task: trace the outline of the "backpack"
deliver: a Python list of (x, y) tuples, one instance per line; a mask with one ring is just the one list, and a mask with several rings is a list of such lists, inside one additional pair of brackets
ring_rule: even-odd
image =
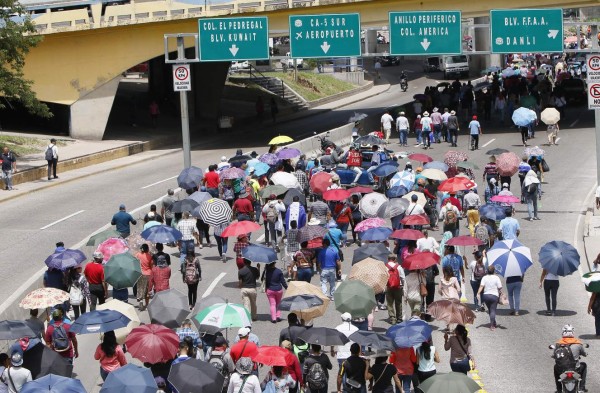
[(267, 221), (271, 223), (276, 223), (274, 222), (278, 221), (278, 213), (276, 208), (274, 204), (273, 205), (269, 204), (266, 213), (266, 217)]
[(538, 190), (538, 184), (536, 183), (532, 183), (527, 186), (527, 192), (530, 194), (535, 194)]
[(45, 160), (50, 161), (54, 159), (53, 149), (52, 146), (48, 146), (45, 152)]
[(198, 283), (200, 280), (200, 273), (197, 268), (195, 259), (192, 261), (186, 260), (185, 264), (184, 277), (184, 282), (189, 285)]
[(67, 334), (62, 322), (60, 325), (54, 327), (52, 334), (52, 346), (56, 352), (63, 352), (69, 350), (70, 346), (70, 341)]
[(555, 362), (556, 366), (558, 366), (561, 371), (575, 370), (576, 366), (576, 362), (569, 345), (565, 346), (559, 346), (555, 348), (553, 355)]
[(156, 256), (156, 266), (164, 266), (168, 265), (166, 257), (164, 254), (161, 254)]
[(219, 373), (224, 377), (224, 381), (222, 390), (223, 392), (227, 391), (227, 388), (229, 384), (230, 376), (229, 370), (225, 363), (223, 359), (225, 352), (223, 351), (214, 351), (211, 355), (208, 361), (212, 366), (216, 368)]
[(482, 265), (476, 264), (473, 270), (473, 275), (475, 279), (475, 280), (479, 281), (480, 280), (486, 275), (486, 271), (484, 266)]
[(223, 190), (223, 199), (226, 200), (233, 200), (235, 195), (234, 196), (234, 192), (233, 188), (229, 187), (225, 187)]
[(319, 390), (327, 388), (328, 384), (327, 377), (323, 368), (321, 364), (315, 361), (313, 364), (311, 364), (306, 375), (306, 380), (311, 391), (314, 390)]
[(482, 241), (486, 246), (489, 245), (489, 234), (487, 229), (484, 224), (480, 224), (476, 226), (474, 234), (476, 238)]
[(80, 289), (80, 285), (79, 281), (75, 281), (71, 286), (70, 290), (69, 291), (69, 302), (71, 305), (78, 306), (82, 304), (83, 300), (83, 295), (81, 287)]
[(455, 223), (459, 220), (455, 211), (451, 209), (452, 210), (447, 210), (446, 213), (444, 221), (445, 226), (446, 225), (450, 225), (457, 224)]
[(391, 289), (397, 289), (401, 288), (401, 280), (398, 268), (399, 265), (392, 267), (389, 262), (386, 265), (388, 269), (389, 277), (387, 283), (387, 287)]

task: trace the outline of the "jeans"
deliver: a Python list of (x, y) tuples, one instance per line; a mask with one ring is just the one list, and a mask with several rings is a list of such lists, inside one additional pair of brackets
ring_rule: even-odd
[(266, 288), (266, 294), (270, 306), (271, 320), (274, 321), (281, 317), (281, 312), (279, 309), (279, 305), (281, 301), (283, 294), (283, 289), (278, 291), (274, 291)]
[(595, 322), (595, 334), (598, 336), (600, 336), (600, 312), (599, 312), (594, 316)]
[[(336, 268), (325, 268), (327, 269), (322, 269), (320, 277), (322, 293), (326, 296), (333, 297), (335, 291), (336, 281)], [(328, 295), (327, 284), (329, 284), (329, 293)]]
[(313, 269), (309, 268), (298, 268), (297, 271), (297, 280), (300, 281), (304, 281), (310, 283), (313, 275)]
[(347, 241), (347, 231), (350, 224), (348, 223), (340, 223), (342, 224), (338, 224), (338, 228), (342, 233), (342, 243), (344, 246)]
[(252, 320), (256, 320), (257, 314), (256, 301), (257, 297), (257, 293), (256, 288), (242, 288), (241, 291), (242, 302), (244, 307), (250, 312)]
[(422, 131), (420, 130), (415, 130), (416, 138), (416, 139), (417, 144), (422, 144), (423, 140), (422, 139)]
[(481, 299), (478, 299), (477, 293), (479, 289), (481, 282), (481, 280), (470, 280), (471, 287), (473, 291), (474, 295), (474, 304), (476, 308), (478, 308), (481, 300), (481, 304), (483, 304), (483, 300), (482, 302)]
[(522, 282), (518, 282), (508, 283), (506, 285), (508, 294), (507, 294), (511, 310), (518, 311), (520, 310), (521, 290), (522, 286)]
[(431, 142), (430, 137), (430, 130), (422, 130), (422, 133), (423, 143), (425, 146), (430, 147)]
[(218, 198), (219, 196), (218, 188), (207, 188), (206, 191), (207, 192), (214, 198)]
[(544, 280), (543, 287), (544, 289), (547, 311), (555, 312), (557, 305), (557, 292), (559, 288), (559, 280)]
[(402, 384), (402, 387), (404, 391), (404, 393), (410, 393), (411, 389), (412, 375), (406, 375), (398, 374), (398, 376)]
[(457, 145), (458, 135), (458, 130), (456, 129), (449, 129), (450, 139), (449, 139), (453, 146), (455, 146)]
[(55, 158), (51, 160), (47, 160), (47, 176), (49, 180), (52, 176), (51, 176), (52, 174), (54, 178), (57, 178), (57, 166), (58, 158)]
[(277, 237), (277, 231), (275, 230), (275, 226), (276, 222), (272, 222), (266, 221), (264, 222), (265, 226), (265, 241), (268, 245), (269, 241), (274, 248), (276, 246), (278, 242)]
[(12, 179), (12, 169), (8, 169), (10, 170), (2, 170), (2, 176), (4, 180), (5, 185), (5, 189), (10, 190), (14, 189), (13, 188)]
[(434, 124), (433, 126), (434, 136), (436, 143), (440, 143), (439, 142), (441, 139), (442, 124)]
[(188, 292), (188, 302), (190, 306), (190, 307), (194, 307), (196, 303), (197, 299), (198, 283), (193, 283), (195, 284), (187, 284)]
[(104, 287), (100, 284), (89, 284), (90, 296), (91, 299), (90, 310), (93, 311), (96, 309), (96, 304), (104, 304), (105, 302), (105, 296)]
[(401, 129), (399, 132), (399, 141), (401, 145), (405, 145), (408, 144), (408, 131), (405, 129)]
[(191, 240), (181, 240), (180, 243), (180, 259), (181, 263), (183, 263), (187, 255), (187, 251), (189, 247), (193, 247), (194, 245), (194, 241), (193, 239)]
[(222, 256), (227, 253), (228, 245), (228, 238), (224, 238), (220, 236), (214, 235), (218, 250), (219, 256)]
[(101, 366), (100, 369), (100, 375), (102, 378), (104, 382), (108, 376), (109, 372), (105, 371)]
[(536, 194), (533, 195), (535, 196), (528, 196), (527, 198), (527, 202), (528, 216), (530, 219), (533, 218), (537, 218), (538, 216), (538, 199)]
[(525, 146), (527, 142), (528, 132), (528, 128), (526, 127), (520, 127), (520, 129), (522, 140), (522, 142)]
[(490, 318), (490, 323), (492, 328), (497, 326), (496, 321), (496, 311), (499, 299), (499, 297), (494, 295), (488, 294), (482, 294), (482, 301), (486, 304)]
[(451, 370), (454, 372), (458, 372), (463, 373), (466, 375), (470, 370), (470, 366), (468, 358), (466, 358), (461, 361), (457, 361), (453, 363), (450, 363)]

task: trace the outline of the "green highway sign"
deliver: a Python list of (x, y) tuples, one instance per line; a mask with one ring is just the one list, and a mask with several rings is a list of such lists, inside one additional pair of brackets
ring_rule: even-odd
[(289, 17), (290, 39), (290, 58), (319, 58), (342, 57), (356, 57), (361, 55), (360, 18), (358, 13), (350, 14), (293, 15)]
[(406, 12), (389, 12), (390, 55), (425, 55), (448, 54), (462, 54), (461, 11), (408, 11)]
[(563, 52), (563, 20), (562, 9), (516, 9), (512, 10), (490, 10), (491, 53), (518, 53), (541, 52)]
[(198, 20), (199, 32), (199, 55), (200, 61), (226, 61), (249, 60), (262, 60), (269, 59), (268, 22), (268, 17), (236, 17), (232, 18), (204, 18)]

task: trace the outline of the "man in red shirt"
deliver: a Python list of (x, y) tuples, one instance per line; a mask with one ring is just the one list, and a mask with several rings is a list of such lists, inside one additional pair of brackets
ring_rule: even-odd
[[(71, 333), (70, 330), (71, 325), (67, 323), (63, 322), (63, 312), (59, 309), (55, 309), (52, 314), (53, 324), (49, 324), (45, 333), (44, 338), (47, 346), (68, 360), (72, 365), (73, 359), (79, 356), (78, 351), (78, 345), (75, 333)], [(56, 335), (57, 343), (53, 342), (55, 337), (53, 337), (55, 329), (58, 329), (61, 325), (64, 330), (67, 341), (66, 343), (62, 341), (58, 342), (60, 334), (58, 331)]]
[(108, 296), (107, 286), (104, 277), (104, 271), (102, 263), (104, 257), (101, 252), (94, 252), (93, 257), (93, 261), (89, 263), (85, 266), (84, 273), (89, 285), (90, 295), (91, 299), (90, 310), (92, 311), (96, 309), (96, 303), (103, 304)]
[(449, 202), (459, 210), (459, 212), (462, 212), (462, 209), (460, 200), (457, 198), (455, 193), (449, 193), (450, 196), (446, 198), (442, 201), (442, 206), (443, 206), (448, 202)]
[(206, 191), (214, 198), (218, 198), (219, 196), (218, 185), (219, 187), (220, 179), (218, 173), (216, 172), (217, 166), (213, 164), (208, 167), (208, 172), (204, 175), (203, 182), (204, 186), (206, 187)]
[(350, 148), (347, 158), (347, 165), (348, 169), (353, 170), (356, 174), (356, 175), (351, 185), (356, 185), (359, 179), (362, 174), (362, 155), (357, 147), (353, 145)]
[(254, 209), (252, 201), (251, 201), (248, 193), (246, 190), (242, 190), (238, 198), (234, 203), (232, 207), (233, 209), (233, 216), (237, 218), (238, 221), (254, 220)]
[(258, 349), (257, 345), (249, 340), (250, 329), (247, 327), (243, 327), (238, 330), (239, 341), (232, 346), (230, 350), (230, 355), (234, 363), (237, 363), (238, 359), (242, 357), (248, 357), (252, 358), (258, 353)]

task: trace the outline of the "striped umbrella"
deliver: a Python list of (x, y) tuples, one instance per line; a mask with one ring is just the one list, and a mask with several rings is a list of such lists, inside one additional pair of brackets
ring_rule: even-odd
[(405, 170), (400, 172), (399, 172), (393, 176), (390, 180), (390, 188), (397, 186), (402, 186), (409, 190), (413, 188), (415, 181), (415, 176), (413, 172)]
[(213, 326), (221, 328), (240, 327), (251, 326), (252, 324), (250, 313), (244, 306), (232, 303), (223, 303), (210, 306), (201, 311), (193, 318), (201, 324)]
[(230, 221), (232, 214), (232, 209), (226, 201), (219, 199), (213, 198), (206, 201), (200, 206), (199, 211), (200, 218), (208, 225), (216, 226), (227, 223)]
[(496, 241), (494, 245), (487, 253), (488, 260), (490, 264), (495, 266), (496, 272), (502, 276), (506, 277), (517, 276), (522, 276), (529, 267), (532, 266), (532, 259), (530, 249), (526, 247), (517, 240), (505, 240), (501, 241)]
[(367, 218), (372, 218), (377, 217), (378, 210), (384, 203), (388, 201), (387, 197), (382, 194), (378, 193), (372, 193), (364, 195), (359, 204), (359, 209), (363, 216)]

